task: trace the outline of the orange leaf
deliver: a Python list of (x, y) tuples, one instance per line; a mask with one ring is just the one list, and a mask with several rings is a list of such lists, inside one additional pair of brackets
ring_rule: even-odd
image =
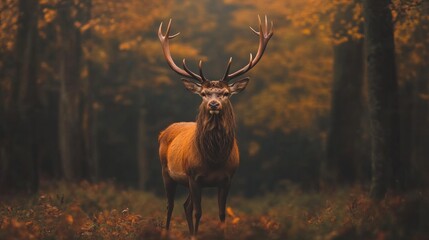
[(69, 225), (73, 224), (74, 220), (72, 216), (70, 215), (66, 215), (66, 219), (67, 223), (71, 224)]
[(231, 207), (227, 207), (227, 209), (226, 209), (229, 216), (234, 217), (236, 216), (233, 211)]

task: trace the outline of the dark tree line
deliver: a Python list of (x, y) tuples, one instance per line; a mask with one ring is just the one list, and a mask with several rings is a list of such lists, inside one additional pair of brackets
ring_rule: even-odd
[(34, 192), (37, 190), (39, 181), (37, 168), (38, 164), (38, 151), (37, 144), (38, 138), (41, 133), (37, 131), (40, 122), (38, 118), (39, 105), (37, 88), (38, 60), (37, 56), (38, 32), (37, 26), (39, 5), (37, 0), (18, 1), (18, 12), (16, 42), (12, 56), (15, 62), (14, 67), (14, 78), (11, 84), (11, 93), (10, 100), (3, 105), (3, 124), (2, 154), (1, 158), (2, 172), (0, 185), (2, 189), (8, 188), (12, 189), (25, 190), (29, 192)]
[[(114, 179), (121, 183), (155, 191), (162, 189), (157, 156), (157, 134), (171, 122), (194, 120), (198, 100), (183, 90), (178, 79), (169, 74), (161, 55), (161, 49), (155, 35), (157, 24), (169, 16), (156, 16), (144, 22), (148, 29), (140, 30), (134, 26), (127, 29), (133, 38), (124, 40), (113, 30), (115, 22), (130, 10), (126, 8), (114, 12), (123, 3), (112, 1), (100, 10), (100, 3), (95, 0), (69, 1), (14, 0), (18, 14), (13, 49), (1, 50), (1, 116), (0, 185), (3, 192), (27, 191), (35, 193), (41, 180), (64, 179), (69, 181)], [(239, 130), (238, 135), (243, 162), (237, 177), (237, 189), (251, 195), (264, 190), (269, 191), (286, 182), (291, 181), (307, 188), (334, 188), (338, 186), (358, 184), (370, 185), (373, 198), (382, 198), (388, 190), (401, 190), (429, 185), (425, 172), (429, 167), (427, 163), (429, 132), (428, 122), (429, 110), (428, 68), (423, 64), (414, 64), (409, 60), (416, 51), (411, 45), (395, 51), (395, 27), (401, 19), (392, 17), (391, 1), (355, 1), (346, 5), (333, 5), (334, 20), (330, 24), (335, 43), (327, 47), (332, 50), (332, 66), (331, 105), (328, 116), (322, 114), (315, 121), (317, 131), (300, 129), (293, 125), (283, 131), (262, 120), (249, 124), (246, 118), (258, 118), (264, 108), (277, 107), (279, 100), (270, 96), (293, 80), (298, 82), (285, 97), (284, 113), (268, 115), (268, 121), (289, 125), (281, 116), (291, 114), (286, 105), (296, 104), (295, 108), (306, 107), (306, 103), (292, 100), (306, 94), (319, 94), (308, 87), (318, 82), (303, 83), (306, 73), (299, 70), (304, 66), (282, 64), (305, 58), (310, 63), (314, 56), (288, 55), (306, 41), (319, 46), (320, 42), (316, 35), (303, 35), (291, 41), (286, 30), (293, 25), (293, 18), (283, 22), (283, 11), (273, 13), (280, 29), (267, 50), (267, 57), (261, 63), (244, 95), (232, 100), (239, 111), (250, 115), (237, 114)], [(248, 49), (254, 50), (253, 37), (246, 46), (243, 40), (248, 37), (248, 30), (233, 24), (241, 5), (204, 1), (192, 6), (199, 15), (193, 16), (191, 21), (180, 14), (189, 11), (186, 6), (177, 5), (169, 14), (178, 16), (177, 29), (183, 30), (184, 43), (177, 42), (177, 56), (191, 58), (206, 54), (211, 61), (206, 63), (209, 76), (214, 78), (224, 68), (225, 61), (231, 54), (238, 63), (246, 61)], [(429, 56), (427, 18), (422, 18), (410, 37), (419, 44), (422, 58)], [(428, 3), (422, 1), (417, 7), (422, 15), (429, 16)], [(356, 10), (363, 6), (364, 21), (356, 21)], [(357, 28), (361, 37), (350, 36), (350, 26)], [(415, 73), (405, 81), (402, 74), (411, 68)], [(100, 30), (103, 26), (113, 32), (108, 34)], [(131, 6), (140, 6), (138, 1), (130, 1)], [(326, 145), (321, 134), (327, 132)], [(320, 17), (328, 18), (325, 12)]]
[[(327, 185), (334, 185), (338, 182), (352, 184), (363, 179), (363, 167), (362, 160), (364, 157), (362, 146), (363, 142), (363, 121), (364, 105), (363, 84), (364, 82), (363, 39), (356, 39), (353, 38), (334, 45), (333, 49), (334, 55), (331, 111), (326, 153), (326, 160), (322, 167), (323, 175), (322, 173), (323, 182)], [(358, 1), (345, 7), (347, 9), (338, 9), (332, 28), (333, 33), (338, 35), (337, 38), (343, 37), (347, 36), (347, 28), (340, 22), (350, 22), (354, 21), (352, 12)], [(358, 27), (363, 31), (362, 26)]]
[[(402, 188), (404, 184), (404, 173), (405, 169), (400, 157), (400, 135), (398, 97), (398, 85), (396, 73), (395, 52), (393, 29), (393, 21), (391, 12), (389, 8), (390, 1), (367, 1), (364, 1), (365, 26), (366, 36), (366, 47), (367, 69), (369, 101), (370, 133), (371, 137), (372, 149), (371, 155), (372, 161), (372, 174), (371, 195), (375, 198), (382, 198), (387, 190), (388, 186), (392, 186), (396, 188)], [(390, 177), (389, 170), (391, 171)]]
[[(38, 0), (19, 0), (18, 5), (17, 32), (14, 52), (15, 70), (12, 81), (10, 101), (3, 106), (5, 120), (2, 127), (4, 131), (3, 141), (2, 170), (1, 186), (3, 191), (12, 190), (22, 190), (33, 192), (37, 190), (39, 180), (40, 160), (45, 161), (47, 151), (55, 151), (51, 148), (58, 146), (58, 155), (52, 157), (59, 157), (60, 161), (52, 170), (57, 176), (61, 176), (68, 180), (93, 179), (97, 178), (97, 168), (91, 147), (94, 143), (93, 129), (89, 124), (93, 117), (91, 110), (92, 99), (84, 99), (91, 95), (87, 89), (84, 96), (82, 89), (91, 87), (91, 84), (83, 84), (80, 74), (83, 65), (82, 50), (82, 42), (84, 38), (80, 30), (76, 25), (77, 21), (83, 22), (88, 21), (91, 1), (82, 1), (77, 4), (71, 1), (60, 1), (54, 6), (46, 5), (40, 6)], [(56, 47), (53, 67), (58, 72), (59, 88), (57, 99), (58, 103), (58, 125), (47, 126), (46, 117), (48, 113), (43, 111), (41, 99), (48, 96), (40, 96), (42, 92), (39, 75), (41, 49), (44, 50), (39, 38), (38, 19), (41, 14), (41, 7), (45, 9), (53, 8), (58, 12), (57, 17), (48, 30), (54, 42), (50, 42)], [(58, 145), (48, 146), (53, 143), (44, 135), (53, 131), (58, 133)], [(58, 126), (58, 130), (52, 129)]]
[[(334, 76), (332, 98), (331, 119), (327, 145), (327, 158), (322, 166), (325, 184), (346, 183), (354, 183), (366, 178), (362, 175), (365, 165), (365, 152), (369, 152), (371, 161), (371, 194), (374, 199), (381, 199), (388, 190), (402, 191), (421, 181), (412, 180), (410, 171), (417, 152), (421, 153), (419, 144), (427, 141), (427, 132), (421, 128), (427, 121), (427, 101), (417, 96), (424, 96), (427, 90), (427, 74), (418, 71), (417, 82), (407, 82), (405, 89), (406, 94), (400, 96), (398, 82), (394, 35), (395, 21), (392, 16), (392, 3), (388, 1), (363, 1), (365, 44), (360, 40), (351, 40), (334, 46)], [(338, 23), (342, 20), (350, 21), (352, 14), (351, 7), (343, 11), (338, 11), (333, 28), (333, 33), (344, 31)], [(367, 108), (364, 108), (366, 101), (362, 92), (364, 76), (362, 72), (366, 72), (368, 98), (367, 103)], [(369, 120), (368, 137), (364, 136), (366, 125), (365, 117)], [(421, 37), (422, 32), (418, 28), (417, 33), (421, 42), (425, 42)], [(363, 139), (367, 139), (372, 143), (368, 146)], [(423, 9), (427, 8), (426, 3), (420, 3)], [(423, 91), (419, 94), (409, 91)], [(364, 110), (368, 108), (368, 117)], [(399, 108), (402, 100), (402, 109)], [(363, 60), (365, 56), (365, 65)]]

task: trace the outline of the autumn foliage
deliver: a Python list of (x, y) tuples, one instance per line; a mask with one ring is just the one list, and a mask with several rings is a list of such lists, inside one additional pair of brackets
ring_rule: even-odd
[[(232, 72), (248, 62), (249, 53), (255, 53), (257, 39), (247, 26), (256, 27), (257, 15), (267, 14), (274, 22), (275, 35), (258, 66), (248, 75), (251, 79), (244, 93), (231, 99), (237, 118), (237, 137), (242, 161), (231, 186), (226, 239), (428, 239), (429, 199), (427, 189), (429, 185), (429, 44), (429, 2), (425, 0), (391, 0), (388, 6), (392, 19), (397, 86), (397, 119), (399, 123), (393, 130), (400, 136), (397, 147), (405, 188), (387, 191), (379, 202), (374, 202), (367, 196), (371, 177), (371, 139), (374, 135), (369, 126), (368, 80), (365, 62), (357, 65), (358, 84), (350, 86), (351, 80), (338, 77), (344, 85), (336, 85), (337, 71), (350, 72), (344, 63), (349, 63), (348, 56), (339, 61), (335, 51), (350, 43), (359, 43), (355, 56), (366, 62), (365, 49), (364, 8), (359, 0), (274, 0), (258, 1), (248, 0), (202, 1), (180, 0), (0, 0), (0, 193), (0, 239), (187, 239), (188, 233), (181, 205), (185, 197), (178, 196), (169, 237), (163, 232), (165, 208), (157, 142), (159, 132), (174, 121), (194, 121), (199, 99), (184, 90), (180, 80), (167, 66), (156, 34), (159, 24), (173, 18), (172, 35), (180, 29), (181, 35), (171, 45), (172, 54), (178, 64), (185, 57), (189, 67), (195, 72), (199, 58), (204, 61), (204, 70), (210, 80), (221, 77), (228, 59), (233, 56)], [(223, 234), (218, 225), (215, 196), (208, 194), (204, 201), (200, 239), (221, 239)], [(352, 115), (342, 119), (355, 119), (352, 129), (350, 122), (333, 124), (335, 93), (355, 93), (339, 100)], [(331, 148), (333, 154), (328, 157), (330, 130), (340, 127), (348, 131)], [(394, 185), (395, 172), (388, 163), (385, 171), (393, 180), (387, 184)], [(345, 153), (330, 163), (332, 157), (341, 150)], [(327, 176), (331, 182), (322, 180)]]
[[(227, 210), (227, 220), (226, 239), (379, 239), (425, 239), (429, 233), (426, 219), (429, 215), (428, 192), (415, 192), (402, 196), (391, 195), (379, 204), (372, 202), (364, 192), (358, 188), (338, 191), (337, 193), (306, 193), (289, 184), (288, 190), (280, 190), (275, 193), (252, 199), (246, 199), (239, 196), (233, 196), (230, 201), (230, 206)], [(165, 222), (163, 210), (165, 205), (163, 199), (148, 193), (116, 187), (111, 183), (90, 184), (86, 182), (76, 184), (55, 183), (43, 186), (39, 194), (29, 198), (23, 196), (10, 199), (3, 199), (0, 208), (0, 239), (189, 239), (183, 209), (176, 209), (173, 215), (171, 232), (169, 236), (163, 230)], [(209, 197), (203, 200), (205, 213), (200, 234), (201, 239), (221, 239), (225, 236), (219, 227), (215, 197)]]

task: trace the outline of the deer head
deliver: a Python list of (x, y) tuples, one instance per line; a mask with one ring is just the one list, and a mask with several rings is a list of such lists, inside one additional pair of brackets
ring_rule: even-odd
[(223, 109), (230, 105), (229, 98), (233, 95), (243, 91), (249, 82), (249, 78), (246, 77), (236, 81), (232, 80), (242, 75), (254, 67), (258, 63), (262, 56), (269, 41), (273, 34), (273, 22), (271, 22), (270, 30), (268, 32), (268, 23), (267, 16), (265, 16), (265, 25), (263, 30), (262, 22), (258, 15), (259, 23), (259, 31), (254, 30), (251, 26), (250, 28), (255, 34), (259, 36), (259, 48), (254, 58), (251, 52), (248, 64), (233, 73), (229, 73), (232, 61), (232, 58), (229, 59), (224, 76), (219, 80), (209, 80), (204, 76), (202, 68), (202, 60), (200, 60), (198, 65), (199, 69), (199, 74), (195, 73), (187, 67), (185, 58), (182, 62), (183, 68), (178, 67), (172, 58), (169, 47), (169, 40), (174, 38), (180, 34), (180, 32), (170, 36), (171, 24), (171, 18), (168, 24), (166, 32), (163, 36), (162, 31), (162, 22), (159, 27), (158, 36), (161, 42), (164, 54), (168, 64), (173, 71), (189, 79), (182, 79), (186, 89), (193, 93), (197, 94), (202, 97), (202, 103), (200, 109), (207, 112), (212, 115), (217, 115), (222, 113)]

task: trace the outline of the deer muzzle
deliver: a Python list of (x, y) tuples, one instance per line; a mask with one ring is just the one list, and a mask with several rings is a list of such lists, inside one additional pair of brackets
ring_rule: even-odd
[(208, 103), (209, 113), (212, 114), (219, 114), (219, 113), (221, 109), (221, 104), (217, 101), (213, 100)]

